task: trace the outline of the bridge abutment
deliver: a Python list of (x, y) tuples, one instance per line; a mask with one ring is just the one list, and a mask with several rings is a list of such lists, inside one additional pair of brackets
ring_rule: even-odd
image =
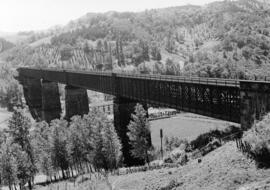
[(89, 105), (87, 91), (86, 89), (67, 85), (65, 88), (65, 102), (66, 116), (65, 116), (67, 120), (70, 120), (71, 117), (75, 115), (81, 115), (88, 114), (89, 112)]
[(60, 96), (59, 92), (58, 83), (54, 82), (46, 81), (47, 80), (42, 80), (42, 120), (44, 120), (49, 123), (50, 123), (51, 120), (55, 119), (60, 118), (62, 110), (61, 109)]
[(260, 120), (266, 113), (270, 111), (270, 84), (266, 82), (250, 81), (241, 81), (240, 84), (240, 97), (241, 101), (240, 103), (241, 127), (244, 129), (249, 129), (253, 125), (256, 120)]
[(41, 88), (41, 84), (40, 79), (29, 78), (27, 77), (23, 77), (20, 82), (22, 83), (23, 87), (23, 91), (26, 103), (28, 105), (30, 113), (35, 120), (40, 121), (42, 120), (42, 103)]
[[(127, 135), (128, 129), (127, 127), (130, 122), (131, 118), (131, 114), (133, 114), (137, 103), (138, 102), (130, 99), (119, 97), (115, 97), (114, 100), (114, 107), (113, 105), (114, 113), (114, 125), (117, 133), (121, 141), (122, 145), (122, 151), (124, 159), (124, 164), (127, 166), (141, 165), (144, 164), (144, 161), (140, 159), (136, 158), (132, 156), (130, 151), (132, 147), (129, 142), (129, 139)], [(149, 133), (149, 142), (151, 145), (151, 136)], [(143, 105), (145, 110), (147, 110), (147, 106)]]

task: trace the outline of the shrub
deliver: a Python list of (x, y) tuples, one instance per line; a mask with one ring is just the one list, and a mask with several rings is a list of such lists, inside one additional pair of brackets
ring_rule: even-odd
[(169, 190), (174, 189), (182, 185), (183, 183), (176, 182), (178, 181), (176, 179), (172, 179), (169, 183), (169, 184), (164, 187), (161, 188), (161, 190)]
[(191, 150), (201, 149), (207, 145), (215, 139), (226, 141), (228, 141), (232, 140), (236, 138), (240, 138), (242, 135), (242, 131), (240, 127), (237, 127), (232, 125), (228, 127), (223, 130), (217, 130), (219, 129), (212, 130), (206, 133), (199, 135), (197, 138), (190, 142)]
[(169, 154), (169, 155), (164, 158), (164, 163), (180, 163), (178, 164), (183, 165), (188, 161), (186, 152), (184, 151), (186, 150), (182, 150), (179, 148), (175, 149)]
[(167, 151), (171, 151), (175, 148), (177, 148), (181, 146), (184, 146), (184, 148), (188, 145), (188, 141), (185, 139), (181, 139), (177, 137), (171, 136), (173, 137), (168, 138), (170, 137), (165, 136), (165, 143), (164, 141), (165, 146), (165, 150)]
[(190, 144), (193, 150), (198, 149), (200, 149), (205, 146), (210, 142), (211, 142), (212, 138), (210, 134), (211, 133), (204, 133), (206, 134), (202, 134), (198, 136), (195, 140), (191, 141), (191, 143)]
[(183, 154), (178, 158), (177, 163), (179, 163), (181, 165), (185, 165), (188, 161), (188, 157), (186, 153)]
[(201, 150), (202, 154), (203, 157), (205, 155), (212, 151), (221, 146), (221, 144), (219, 140), (215, 139), (213, 140), (209, 143)]
[(265, 167), (268, 168), (270, 167), (270, 118), (270, 114), (269, 114), (265, 116), (263, 120), (256, 124), (244, 134), (243, 141), (247, 143), (248, 143), (250, 148), (248, 153), (255, 161), (258, 167), (261, 168)]
[(164, 158), (164, 163), (173, 163), (173, 159), (171, 157), (168, 157)]

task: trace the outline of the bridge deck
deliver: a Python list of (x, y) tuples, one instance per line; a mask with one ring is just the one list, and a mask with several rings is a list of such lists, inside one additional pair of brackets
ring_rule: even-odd
[(46, 74), (46, 73), (50, 73), (51, 75), (56, 74), (60, 74), (61, 76), (64, 72), (66, 76), (67, 75), (70, 74), (97, 75), (102, 76), (106, 76), (110, 77), (114, 75), (118, 77), (134, 78), (139, 79), (159, 80), (166, 81), (170, 81), (186, 83), (205, 84), (209, 85), (228, 86), (237, 87), (241, 86), (239, 80), (231, 79), (212, 78), (200, 77), (187, 77), (181, 76), (163, 75), (141, 74), (133, 74), (119, 73), (107, 72), (103, 72), (76, 70), (77, 71), (67, 69), (63, 70), (64, 69), (42, 69), (30, 68), (24, 67), (26, 68), (19, 68), (18, 70), (21, 74), (29, 77), (40, 78), (44, 78), (51, 77)]

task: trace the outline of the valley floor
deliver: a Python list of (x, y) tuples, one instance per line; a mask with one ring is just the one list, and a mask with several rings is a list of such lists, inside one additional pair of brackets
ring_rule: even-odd
[(183, 139), (193, 140), (194, 139), (199, 135), (208, 132), (212, 129), (224, 129), (230, 125), (240, 126), (237, 124), (212, 118), (199, 115), (190, 113), (186, 113), (182, 112), (181, 113), (174, 116), (170, 118), (163, 119), (151, 121), (151, 132), (152, 144), (153, 144), (155, 148), (160, 148), (160, 129), (163, 129), (163, 132), (164, 136), (170, 137), (174, 136)]

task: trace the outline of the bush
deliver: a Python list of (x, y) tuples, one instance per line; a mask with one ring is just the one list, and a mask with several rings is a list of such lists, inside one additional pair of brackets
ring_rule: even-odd
[(195, 140), (191, 141), (190, 146), (191, 144), (191, 147), (193, 150), (198, 149), (200, 149), (205, 146), (210, 142), (212, 141), (212, 138), (211, 133), (204, 133), (206, 134), (202, 134), (198, 136)]
[(184, 165), (189, 161), (188, 158), (187, 154), (185, 153), (183, 154), (178, 158), (177, 163), (181, 164), (179, 165)]
[(172, 150), (181, 146), (185, 147), (183, 148), (186, 149), (184, 148), (188, 145), (188, 141), (185, 139), (181, 139), (177, 137), (171, 136), (173, 137), (168, 138), (170, 137), (165, 136), (165, 143), (164, 141), (165, 146), (165, 150), (168, 151), (172, 151)]
[(221, 144), (219, 140), (215, 139), (213, 140), (209, 143), (201, 150), (202, 154), (203, 157), (205, 155), (212, 151), (221, 146)]
[(172, 179), (169, 183), (169, 184), (164, 187), (161, 188), (161, 190), (169, 190), (174, 189), (182, 185), (183, 183), (176, 182), (178, 181), (176, 179)]
[(171, 157), (168, 157), (164, 158), (164, 163), (173, 163), (173, 159)]
[(270, 166), (270, 118), (270, 114), (269, 114), (265, 116), (263, 120), (256, 124), (249, 130), (244, 134), (243, 141), (249, 144), (249, 150), (248, 154), (254, 159), (256, 163), (259, 168), (269, 168)]
[(197, 138), (190, 142), (191, 150), (201, 149), (207, 145), (215, 139), (223, 140), (224, 141), (228, 141), (232, 140), (236, 138), (240, 138), (242, 135), (242, 131), (240, 127), (237, 127), (232, 125), (228, 127), (223, 130), (217, 130), (219, 129), (212, 130), (206, 133), (199, 135)]
[(181, 165), (187, 164), (186, 163), (188, 160), (187, 155), (185, 151), (186, 150), (182, 150), (179, 148), (175, 149), (169, 154), (169, 155), (164, 158), (164, 163), (178, 163)]

